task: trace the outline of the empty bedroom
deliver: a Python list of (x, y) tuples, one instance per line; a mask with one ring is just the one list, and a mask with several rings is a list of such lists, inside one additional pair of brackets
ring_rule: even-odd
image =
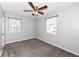
[(79, 2), (0, 2), (0, 56), (3, 57), (79, 57)]

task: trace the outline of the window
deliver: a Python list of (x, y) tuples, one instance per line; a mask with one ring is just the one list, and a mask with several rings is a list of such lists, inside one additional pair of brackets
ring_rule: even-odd
[(21, 25), (21, 20), (19, 19), (12, 18), (8, 18), (8, 26), (9, 32), (20, 32), (21, 31), (21, 27), (20, 29)]
[(53, 18), (46, 19), (46, 31), (47, 33), (56, 35), (57, 25), (57, 17), (53, 17)]

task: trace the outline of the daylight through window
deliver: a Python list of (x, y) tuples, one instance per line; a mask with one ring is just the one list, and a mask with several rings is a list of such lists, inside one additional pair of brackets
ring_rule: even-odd
[(20, 32), (21, 30), (20, 26), (21, 28), (21, 20), (17, 19), (9, 18), (8, 21), (9, 28), (9, 32)]
[(53, 18), (46, 19), (46, 31), (47, 33), (56, 35), (57, 29), (57, 17), (53, 17)]

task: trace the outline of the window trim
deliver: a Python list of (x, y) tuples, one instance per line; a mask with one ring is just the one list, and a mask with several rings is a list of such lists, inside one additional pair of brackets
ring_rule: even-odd
[(58, 17), (60, 15), (57, 15), (53, 16), (45, 18), (45, 20), (47, 20), (51, 18)]
[(23, 20), (21, 18), (9, 17), (6, 18), (10, 19), (8, 18), (13, 19)]
[[(57, 34), (57, 30), (58, 18), (59, 15), (56, 15), (51, 17), (45, 18), (46, 24), (46, 34), (56, 35)], [(47, 30), (47, 20), (52, 19), (50, 18), (55, 18), (53, 17), (57, 17), (56, 21), (57, 20), (56, 28), (56, 32), (55, 30), (56, 34), (51, 33), (53, 32), (49, 33)]]
[[(11, 33), (17, 33), (21, 32), (22, 25), (22, 21), (21, 20), (23, 19), (19, 18), (11, 17), (7, 17), (8, 21), (8, 32)], [(20, 20), (20, 31), (16, 32), (10, 32), (9, 29), (9, 19), (15, 19)]]

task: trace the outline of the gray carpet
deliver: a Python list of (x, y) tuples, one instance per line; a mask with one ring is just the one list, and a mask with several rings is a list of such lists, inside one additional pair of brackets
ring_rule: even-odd
[(26, 40), (22, 41), (9, 44), (5, 45), (4, 49), (3, 47), (2, 57), (78, 57), (78, 56), (73, 54), (61, 49), (47, 43), (37, 39), (29, 39), (31, 40)]

